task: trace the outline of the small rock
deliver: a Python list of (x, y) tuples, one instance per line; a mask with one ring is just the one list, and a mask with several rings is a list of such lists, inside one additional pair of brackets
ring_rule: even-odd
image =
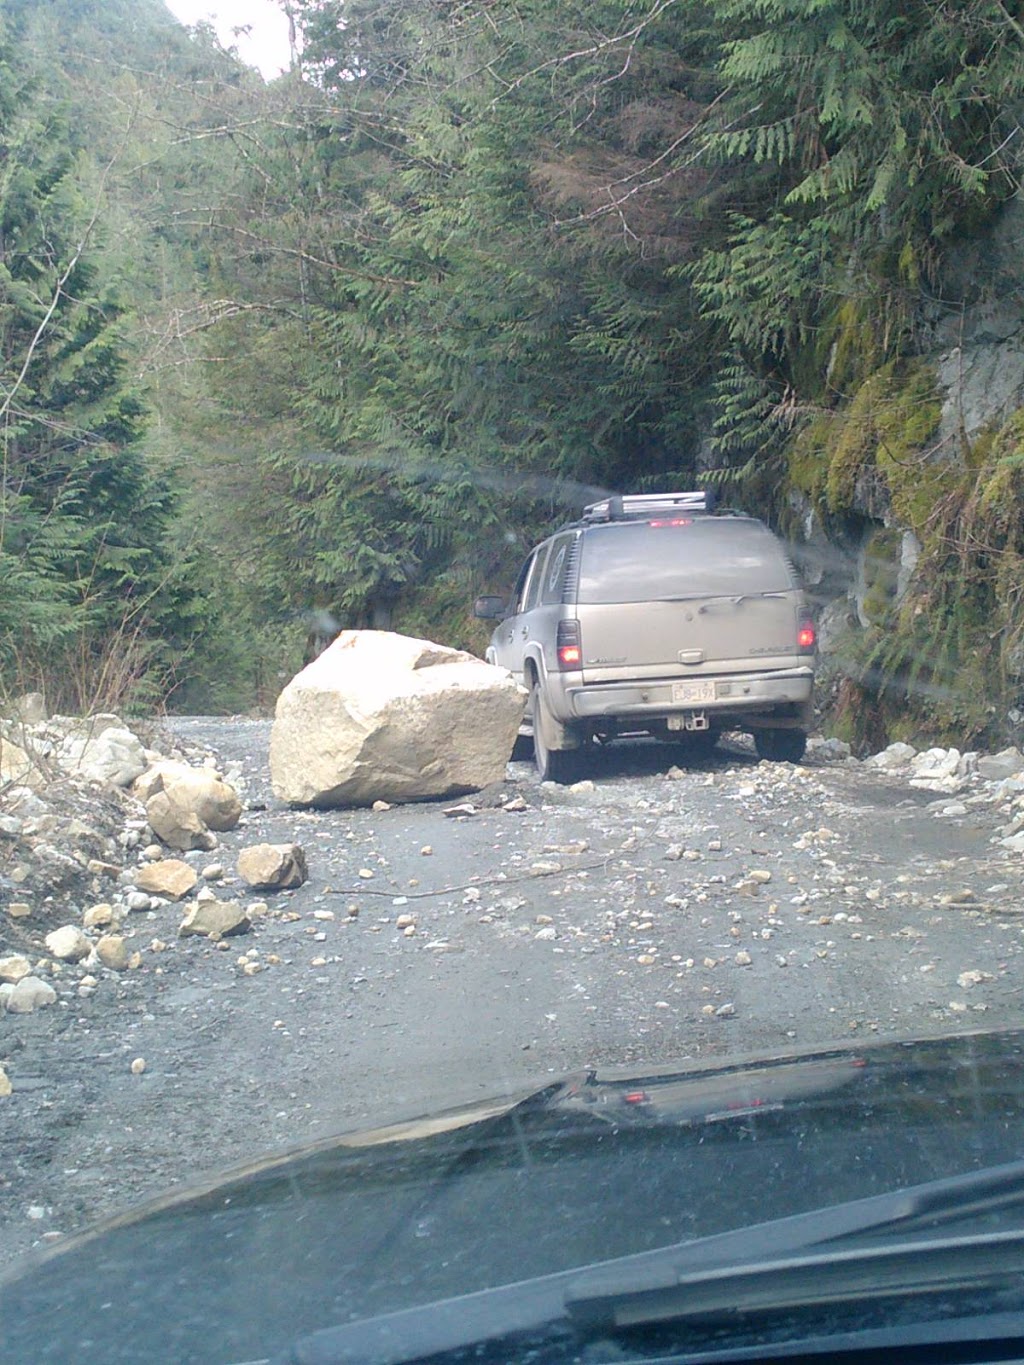
[(653, 955), (648, 953), (649, 954), (641, 954), (636, 958), (637, 964), (645, 966), (656, 965), (657, 958)]
[(9, 1097), (12, 1093), (12, 1084), (5, 1070), (0, 1065), (0, 1098), (4, 1098)]
[(392, 805), (388, 802), (383, 800), (377, 800), (373, 802), (371, 809), (376, 813), (381, 813), (389, 811), (392, 809)]
[(453, 818), (467, 818), (475, 816), (477, 812), (476, 808), (470, 803), (461, 803), (445, 809), (443, 813), (446, 817)]
[(179, 928), (179, 938), (193, 935), (223, 938), (248, 932), (251, 927), (250, 920), (238, 902), (204, 901), (197, 899), (191, 906)]
[(916, 748), (908, 744), (897, 742), (890, 745), (884, 750), (865, 759), (865, 766), (877, 768), (884, 770), (894, 770), (908, 767), (917, 754)]
[(95, 951), (97, 956), (104, 966), (111, 970), (120, 971), (127, 969), (129, 956), (124, 938), (118, 935), (108, 935), (100, 938), (96, 944)]
[(808, 743), (808, 750), (815, 756), (828, 761), (842, 761), (849, 758), (852, 752), (849, 744), (835, 738), (813, 739)]
[(87, 929), (105, 927), (113, 923), (114, 919), (114, 912), (112, 906), (107, 903), (100, 903), (89, 908), (83, 915), (83, 927)]
[(143, 892), (159, 896), (171, 901), (179, 901), (189, 894), (197, 884), (198, 876), (194, 868), (181, 859), (162, 859), (161, 861), (143, 866), (135, 876), (136, 885)]
[(225, 870), (223, 864), (215, 863), (202, 868), (201, 875), (206, 882), (216, 882), (222, 880), (225, 875)]
[(7, 907), (7, 913), (10, 917), (15, 919), (31, 917), (32, 910), (29, 904), (22, 902), (10, 902)]
[(756, 883), (763, 884), (769, 883), (772, 879), (772, 873), (767, 870), (753, 870), (747, 873), (747, 879)]
[(371, 869), (365, 868), (360, 868), (357, 873), (358, 877), (364, 880), (368, 880), (374, 878), (374, 873)]
[(129, 891), (124, 898), (124, 903), (127, 910), (132, 913), (143, 913), (152, 909), (152, 900), (149, 895), (141, 891)]
[(130, 1069), (132, 1075), (140, 1076), (144, 1073), (147, 1065), (145, 1059), (141, 1057), (137, 1057), (131, 1062)]
[(593, 793), (596, 789), (594, 781), (587, 779), (572, 784), (565, 789), (574, 794), (585, 795)]
[(242, 850), (238, 858), (238, 872), (252, 888), (268, 890), (292, 889), (302, 886), (308, 878), (308, 870), (304, 851), (297, 844), (261, 844)]
[(414, 925), (415, 921), (411, 915), (405, 914), (398, 917), (396, 921), (396, 928), (400, 930), (406, 929)]
[(122, 870), (120, 866), (96, 859), (89, 859), (87, 865), (87, 871), (94, 876), (106, 876), (112, 878), (117, 878), (120, 874)]
[(39, 1008), (55, 1003), (57, 999), (56, 991), (47, 983), (35, 976), (26, 976), (14, 985), (6, 983), (0, 986), (0, 1006), (12, 1013), (30, 1013)]
[(728, 1002), (715, 1009), (714, 1013), (716, 1018), (729, 1018), (734, 1016), (736, 1012), (734, 1003)]
[(65, 925), (47, 934), (44, 941), (51, 955), (61, 961), (76, 962), (86, 958), (93, 949), (90, 941), (78, 926)]
[(683, 847), (678, 844), (674, 844), (668, 846), (662, 856), (664, 860), (671, 861), (679, 861), (683, 855)]
[(31, 974), (31, 965), (26, 957), (19, 955), (9, 955), (0, 958), (0, 981), (14, 984)]
[(752, 958), (749, 952), (745, 951), (741, 951), (736, 953), (734, 960), (737, 966), (748, 966), (752, 964)]
[(970, 989), (977, 985), (993, 979), (993, 974), (975, 969), (962, 972), (957, 976), (957, 984), (962, 989)]
[(504, 811), (517, 812), (522, 812), (528, 809), (527, 803), (522, 796), (517, 795), (505, 803), (503, 807)]
[(543, 941), (551, 941), (557, 939), (557, 932), (555, 928), (550, 925), (539, 930), (534, 936), (536, 940)]

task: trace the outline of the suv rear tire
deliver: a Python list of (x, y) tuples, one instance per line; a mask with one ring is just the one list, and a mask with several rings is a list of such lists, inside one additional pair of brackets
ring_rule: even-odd
[(557, 750), (549, 747), (552, 733), (558, 724), (550, 714), (539, 681), (534, 681), (531, 694), (534, 764), (540, 780), (565, 784), (576, 780), (580, 770), (580, 756), (578, 750)]
[(807, 737), (802, 730), (765, 730), (754, 733), (755, 748), (759, 758), (768, 761), (799, 763), (803, 757), (806, 749)]

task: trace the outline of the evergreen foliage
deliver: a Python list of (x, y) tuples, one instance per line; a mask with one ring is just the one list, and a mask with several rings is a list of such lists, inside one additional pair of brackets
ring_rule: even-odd
[[(1018, 508), (1015, 481), (959, 477), (971, 451), (929, 453), (934, 410), (928, 370), (915, 362), (951, 285), (950, 250), (990, 227), (1021, 180), (1024, 28), (1003, 0), (813, 0), (459, 0), (289, 0), (302, 37), (302, 68), (267, 86), (220, 47), (207, 27), (185, 34), (158, 0), (0, 0), (0, 393), (4, 430), (0, 629), (4, 686), (38, 677), (57, 660), (92, 658), (95, 678), (130, 641), (128, 677), (146, 679), (173, 704), (232, 708), (268, 700), (322, 624), (390, 624), (479, 648), (485, 634), (466, 614), (475, 591), (507, 588), (519, 557), (538, 531), (600, 491), (713, 478), (769, 516), (802, 498), (831, 523), (895, 516), (925, 543), (919, 583), (948, 584), (979, 566), (942, 548), (1001, 499)], [(885, 626), (912, 653), (952, 599), (937, 588), (919, 596), (914, 627), (897, 614)], [(979, 570), (990, 601), (1018, 639), (1004, 574)], [(869, 667), (907, 677), (895, 654)], [(909, 487), (899, 470), (920, 465), (929, 475)]]

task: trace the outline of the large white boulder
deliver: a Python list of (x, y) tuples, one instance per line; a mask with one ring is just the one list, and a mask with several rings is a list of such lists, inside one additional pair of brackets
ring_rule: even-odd
[(368, 805), (377, 800), (400, 801), (445, 796), (479, 789), (503, 778), (527, 697), (509, 673), (465, 653), (429, 642), (382, 631), (346, 631), (288, 684), (278, 700), (270, 744), (270, 771), (275, 794), (291, 804), (309, 806)]

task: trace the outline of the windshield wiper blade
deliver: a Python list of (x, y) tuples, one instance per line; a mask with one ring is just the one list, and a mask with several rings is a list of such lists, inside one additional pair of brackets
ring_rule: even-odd
[(633, 1285), (613, 1269), (588, 1272), (566, 1293), (565, 1308), (575, 1323), (590, 1334), (662, 1322), (704, 1321), (741, 1312), (753, 1313), (897, 1298), (909, 1294), (948, 1292), (964, 1287), (981, 1288), (1024, 1275), (1024, 1229), (970, 1237), (916, 1240), (837, 1251), (831, 1248), (814, 1254), (674, 1275), (667, 1267), (661, 1286), (652, 1283), (649, 1275)]
[[(1024, 1204), (1024, 1159), (707, 1237), (321, 1330), (295, 1342), (279, 1365), (408, 1365), (442, 1352), (562, 1322), (590, 1318), (606, 1321), (616, 1298), (670, 1291), (717, 1268), (735, 1307), (743, 1305), (744, 1274), (752, 1285), (768, 1283), (776, 1266), (797, 1283), (802, 1272), (815, 1277), (824, 1263), (837, 1259), (836, 1245), (850, 1239), (899, 1229), (903, 1234)], [(1017, 1251), (1016, 1232), (978, 1238), (904, 1241), (892, 1247), (893, 1263), (905, 1266), (903, 1292), (907, 1291), (913, 1260), (933, 1245), (937, 1276), (949, 1248), (971, 1243), (976, 1273), (986, 1277), (985, 1246), (995, 1246), (997, 1258)], [(875, 1242), (847, 1256), (845, 1264), (854, 1275), (886, 1249)], [(687, 1311), (679, 1305), (669, 1316), (684, 1318)], [(807, 1254), (815, 1247), (832, 1248), (827, 1252)], [(1009, 1237), (1009, 1250), (997, 1239)]]

